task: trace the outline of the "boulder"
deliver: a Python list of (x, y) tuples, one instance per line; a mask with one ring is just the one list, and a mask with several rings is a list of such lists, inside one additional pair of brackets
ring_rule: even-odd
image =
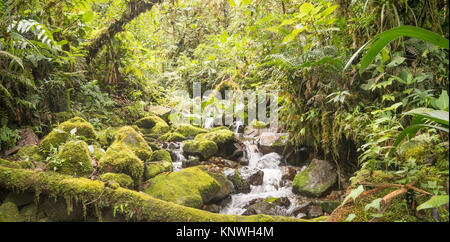
[(189, 157), (185, 160), (182, 160), (182, 167), (185, 168), (189, 167), (196, 166), (200, 165), (200, 160), (198, 156), (187, 156)]
[(196, 127), (189, 124), (180, 124), (176, 126), (175, 132), (177, 132), (187, 138), (193, 138), (199, 134), (209, 132), (205, 129)]
[(6, 202), (1, 205), (0, 206), (0, 222), (22, 222), (25, 220), (24, 219), (19, 212), (18, 207), (12, 202)]
[(105, 173), (109, 172), (116, 173), (123, 173), (130, 176), (134, 180), (137, 185), (143, 176), (144, 172), (144, 162), (138, 157), (135, 154), (130, 148), (124, 147), (119, 144), (114, 144), (109, 147), (104, 156), (100, 159), (99, 164), (99, 171)]
[(169, 107), (159, 106), (153, 106), (149, 108), (149, 112), (159, 117), (165, 121), (165, 122), (169, 123), (169, 116), (172, 110), (173, 109), (167, 108)]
[(217, 153), (218, 149), (217, 145), (213, 141), (205, 140), (192, 140), (188, 141), (183, 142), (183, 148), (182, 148), (185, 155), (200, 156), (203, 160), (207, 160), (209, 158), (213, 155)]
[[(229, 193), (231, 189), (231, 184), (222, 174), (216, 174), (214, 177), (201, 166), (190, 167), (181, 171), (157, 176), (149, 180), (149, 186), (143, 191), (146, 193), (156, 198), (194, 208), (202, 208), (203, 204), (206, 204), (215, 200), (219, 200), (227, 195), (223, 188), (230, 187)], [(217, 179), (218, 177), (222, 177), (222, 179)], [(227, 181), (230, 184), (226, 184)]]
[(217, 144), (219, 152), (219, 154), (223, 155), (225, 157), (229, 157), (233, 155), (237, 148), (234, 144), (236, 141), (235, 137), (235, 133), (227, 129), (220, 129), (216, 130), (212, 130), (211, 132), (198, 134), (195, 138), (195, 140), (199, 141), (204, 140), (212, 141)]
[(287, 145), (288, 139), (288, 134), (280, 133), (273, 133), (265, 132), (260, 135), (259, 142), (259, 147), (261, 151), (265, 154), (272, 153), (270, 152), (275, 152), (279, 154), (283, 154), (283, 152), (289, 148), (288, 143)]
[(59, 152), (57, 156), (58, 159), (54, 161), (49, 163), (49, 166), (56, 171), (60, 173), (69, 175), (78, 176), (86, 176), (91, 174), (94, 170), (91, 162), (90, 150), (89, 152), (88, 145), (83, 141), (79, 140), (77, 141), (71, 141), (65, 144)]
[(97, 139), (97, 134), (94, 129), (94, 127), (83, 119), (79, 117), (75, 117), (64, 122), (59, 125), (48, 134), (41, 142), (40, 147), (46, 152), (50, 151), (50, 147), (57, 147), (61, 144), (65, 143), (69, 138), (71, 134), (69, 133), (73, 130), (76, 129), (75, 135), (84, 137), (89, 140), (93, 140)]
[(240, 176), (239, 172), (234, 169), (228, 168), (229, 169), (224, 169), (226, 170), (222, 173), (227, 177), (227, 179), (231, 181), (233, 185), (233, 190), (230, 192), (233, 193), (248, 193), (251, 191), (250, 186), (251, 185)]
[(150, 116), (142, 118), (137, 121), (136, 120), (136, 124), (144, 134), (153, 134), (160, 135), (164, 134), (168, 132), (170, 128), (168, 124), (162, 118), (152, 115), (154, 116)]
[(247, 182), (251, 185), (257, 186), (258, 185), (262, 185), (263, 183), (264, 175), (264, 171), (260, 170), (258, 170), (258, 171), (254, 173), (248, 177)]
[(181, 142), (187, 139), (187, 138), (178, 132), (169, 132), (159, 137), (158, 140), (162, 141), (171, 142)]
[(307, 169), (297, 174), (294, 179), (292, 189), (294, 193), (306, 196), (315, 197), (319, 197), (323, 195), (333, 187), (337, 180), (337, 173), (335, 168), (327, 161), (323, 160), (313, 159), (309, 165)]
[(145, 164), (145, 173), (144, 175), (146, 180), (150, 179), (161, 173), (165, 172), (169, 172), (173, 171), (173, 167), (172, 160), (171, 156), (169, 152), (165, 150), (158, 150), (153, 152), (150, 161)]
[(121, 147), (130, 149), (138, 158), (145, 162), (149, 159), (152, 153), (152, 149), (147, 143), (141, 134), (140, 134), (133, 128), (129, 126), (124, 126), (118, 130), (115, 134), (115, 138), (113, 142), (106, 152), (107, 154), (111, 147)]

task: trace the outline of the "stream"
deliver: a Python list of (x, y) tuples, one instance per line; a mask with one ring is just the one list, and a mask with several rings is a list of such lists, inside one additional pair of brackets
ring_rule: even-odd
[[(236, 134), (236, 137), (244, 147), (244, 158), (248, 161), (248, 165), (242, 165), (237, 169), (243, 180), (248, 180), (249, 177), (260, 171), (264, 172), (262, 185), (250, 185), (250, 193), (240, 193), (230, 194), (231, 198), (220, 210), (220, 214), (227, 214), (240, 215), (244, 214), (250, 204), (260, 201), (264, 201), (270, 198), (279, 198), (288, 199), (287, 206), (276, 206), (275, 211), (276, 215), (287, 216), (292, 216), (293, 211), (299, 204), (298, 196), (292, 192), (292, 181), (282, 181), (282, 157), (280, 154), (273, 152), (264, 155), (258, 147), (259, 136), (246, 135), (238, 132), (243, 128), (242, 124), (237, 123), (233, 130)], [(162, 147), (166, 149), (172, 154), (174, 173), (183, 169), (182, 164), (188, 160), (183, 154), (182, 143), (172, 143), (167, 144)], [(211, 122), (206, 122), (207, 129), (213, 126)], [(232, 168), (224, 171), (225, 176), (227, 171), (233, 172)]]

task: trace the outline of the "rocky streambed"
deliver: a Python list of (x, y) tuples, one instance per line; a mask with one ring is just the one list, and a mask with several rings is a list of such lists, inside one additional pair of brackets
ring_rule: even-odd
[[(288, 136), (265, 128), (262, 124), (246, 126), (236, 123), (230, 127), (213, 127), (212, 122), (207, 122), (208, 127), (200, 128), (188, 124), (170, 125), (165, 114), (154, 114), (136, 121), (134, 125), (95, 130), (91, 124), (78, 116), (61, 123), (39, 142), (25, 143), (0, 161), (0, 217), (14, 218), (18, 221), (76, 221), (96, 218), (105, 220), (160, 221), (182, 221), (193, 216), (199, 221), (209, 221), (211, 217), (216, 221), (264, 221), (315, 218), (332, 213), (342, 200), (342, 191), (337, 191), (337, 171), (331, 162), (308, 158), (303, 149), (294, 149), (287, 144)], [(166, 216), (181, 209), (188, 209), (176, 215)], [(29, 199), (31, 193), (36, 199)], [(51, 199), (54, 205), (48, 206)], [(27, 194), (22, 200), (21, 194)]]

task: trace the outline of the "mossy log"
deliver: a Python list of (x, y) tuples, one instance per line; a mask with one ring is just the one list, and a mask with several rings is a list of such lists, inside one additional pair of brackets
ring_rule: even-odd
[[(91, 180), (84, 178), (78, 178), (53, 172), (49, 172), (12, 168), (0, 165), (0, 187), (19, 193), (26, 191), (35, 193), (37, 198), (41, 194), (46, 194), (51, 197), (60, 198), (65, 198), (70, 213), (74, 203), (81, 203), (85, 212), (88, 207), (94, 207), (97, 214), (101, 214), (101, 209), (105, 208), (120, 207), (124, 209), (118, 209), (117, 213), (125, 216), (129, 218), (133, 221), (146, 221), (169, 222), (185, 221), (186, 222), (205, 222), (212, 221), (222, 222), (243, 221), (262, 222), (285, 221), (309, 221), (294, 218), (278, 216), (258, 215), (247, 216), (218, 214), (179, 205), (154, 198), (147, 194), (119, 187), (115, 188), (106, 186), (104, 182)], [(101, 222), (101, 215), (99, 219)]]

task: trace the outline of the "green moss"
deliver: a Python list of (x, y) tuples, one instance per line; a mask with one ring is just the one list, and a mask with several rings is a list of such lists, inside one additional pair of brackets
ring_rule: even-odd
[(159, 137), (158, 140), (170, 142), (180, 142), (186, 140), (187, 138), (181, 134), (177, 132), (169, 132)]
[(133, 179), (137, 185), (140, 182), (144, 172), (144, 164), (142, 160), (137, 157), (131, 149), (116, 144), (109, 147), (104, 156), (100, 159), (99, 164), (100, 171), (104, 172), (123, 173), (128, 175), (133, 178)]
[(115, 133), (121, 128), (117, 127), (109, 127), (108, 129), (102, 130), (98, 132), (98, 138), (99, 142), (102, 147), (106, 148), (112, 144), (114, 140), (115, 136)]
[(16, 162), (14, 162), (3, 159), (0, 158), (0, 165), (3, 166), (14, 168), (21, 168), (21, 166)]
[(24, 207), (20, 210), (20, 214), (23, 218), (25, 222), (35, 222), (39, 220), (40, 212), (39, 214), (38, 208), (36, 204), (32, 203)]
[(292, 185), (292, 189), (294, 193), (310, 196), (315, 197), (319, 197), (324, 194), (323, 193), (327, 191), (330, 186), (333, 185), (331, 182), (335, 183), (333, 181), (317, 183), (311, 180), (314, 179), (310, 174), (313, 169), (315, 169), (316, 170), (320, 168), (315, 168), (315, 164), (317, 163), (311, 162), (307, 169), (297, 174), (294, 179)]
[(25, 160), (20, 160), (15, 162), (21, 167), (19, 168), (28, 169), (34, 169), (36, 167), (34, 163), (31, 161), (27, 159)]
[(171, 161), (170, 162), (166, 160), (162, 160), (160, 161), (155, 161), (146, 163), (145, 169), (145, 173), (144, 175), (147, 180), (152, 178), (164, 172), (169, 172), (173, 171), (173, 165)]
[(198, 134), (195, 138), (195, 140), (207, 140), (215, 142), (218, 146), (219, 146), (232, 143), (235, 141), (235, 133), (229, 130), (224, 129), (221, 129), (207, 133)]
[(133, 186), (133, 179), (129, 176), (125, 174), (113, 173), (104, 173), (106, 174), (102, 174), (99, 178), (99, 180), (106, 182), (108, 181), (109, 182), (113, 181), (116, 182), (122, 187), (131, 189)]
[(85, 176), (91, 174), (93, 170), (90, 154), (87, 144), (83, 141), (72, 141), (65, 144), (58, 154), (58, 158), (62, 161), (59, 163), (49, 163), (51, 168), (56, 168), (56, 171), (60, 173), (65, 174), (79, 176)]
[(171, 109), (166, 107), (160, 106), (152, 106), (154, 107), (150, 107), (149, 112), (163, 119), (164, 121), (169, 122), (169, 116), (171, 112)]
[(106, 154), (105, 150), (104, 150), (101, 148), (95, 145), (93, 146), (92, 147), (93, 151), (91, 152), (91, 156), (97, 161), (98, 161)]
[(255, 129), (262, 129), (267, 127), (269, 125), (265, 123), (266, 122), (254, 120), (251, 124)]
[(0, 207), (0, 222), (23, 222), (24, 220), (22, 216), (21, 216), (17, 207), (14, 203), (10, 202), (5, 202), (7, 203), (3, 203)]
[(97, 139), (97, 134), (91, 124), (87, 122), (83, 119), (79, 117), (75, 117), (64, 122), (59, 125), (48, 134), (42, 141), (40, 147), (45, 151), (49, 151), (51, 147), (57, 147), (61, 144), (67, 141), (70, 136), (70, 131), (76, 128), (75, 135), (84, 137), (89, 140), (93, 140)]
[(44, 160), (43, 156), (41, 154), (38, 146), (36, 145), (26, 145), (19, 149), (19, 150), (17, 154), (21, 159), (27, 159), (35, 161), (40, 161)]
[(172, 162), (171, 156), (169, 152), (165, 150), (157, 150), (159, 151), (154, 151), (151, 156), (150, 161), (165, 161)]
[(135, 155), (143, 161), (147, 161), (151, 156), (152, 150), (145, 140), (136, 130), (129, 126), (124, 126), (117, 131), (115, 137), (115, 142), (110, 146), (119, 147), (125, 147), (133, 151)]
[(177, 126), (175, 132), (177, 132), (184, 136), (184, 137), (191, 138), (192, 138), (199, 134), (209, 132), (205, 129), (196, 127), (189, 124), (181, 124)]
[(142, 133), (157, 134), (163, 134), (168, 132), (170, 128), (169, 126), (164, 120), (157, 116), (150, 116), (138, 120), (137, 122), (136, 120), (136, 125), (144, 132)]
[[(246, 216), (217, 214), (201, 210), (178, 205), (170, 202), (163, 201), (139, 192), (123, 188), (111, 189), (105, 187), (103, 182), (99, 181), (95, 181), (83, 178), (76, 178), (52, 172), (46, 172), (7, 168), (8, 167), (0, 166), (0, 187), (4, 189), (22, 191), (27, 190), (35, 192), (37, 194), (44, 193), (54, 197), (63, 197), (69, 201), (74, 200), (85, 203), (92, 203), (88, 206), (94, 206), (100, 208), (114, 207), (123, 209), (117, 209), (117, 215), (123, 215), (126, 219), (131, 217), (134, 221), (173, 222), (204, 222), (213, 221), (222, 222), (245, 221), (309, 221), (287, 217), (262, 215)], [(45, 218), (38, 221), (52, 221), (51, 219)], [(67, 206), (65, 213), (70, 210), (70, 206)], [(66, 218), (65, 221), (72, 221), (72, 218)], [(78, 217), (76, 221), (83, 221)], [(56, 205), (50, 204), (50, 208)]]
[(59, 123), (63, 122), (70, 119), (74, 117), (74, 114), (70, 112), (58, 112), (60, 113), (55, 113), (54, 116), (56, 122)]
[(203, 140), (194, 140), (190, 141), (185, 141), (183, 144), (183, 150), (186, 154), (191, 155), (199, 155), (203, 158), (202, 159), (206, 160), (216, 153), (218, 150), (218, 146), (213, 141)]
[(201, 169), (197, 167), (190, 167), (178, 172), (165, 175), (161, 175), (149, 180), (149, 185), (145, 192), (157, 198), (190, 207), (201, 208), (203, 204), (211, 200), (211, 199), (221, 188), (220, 183)]

